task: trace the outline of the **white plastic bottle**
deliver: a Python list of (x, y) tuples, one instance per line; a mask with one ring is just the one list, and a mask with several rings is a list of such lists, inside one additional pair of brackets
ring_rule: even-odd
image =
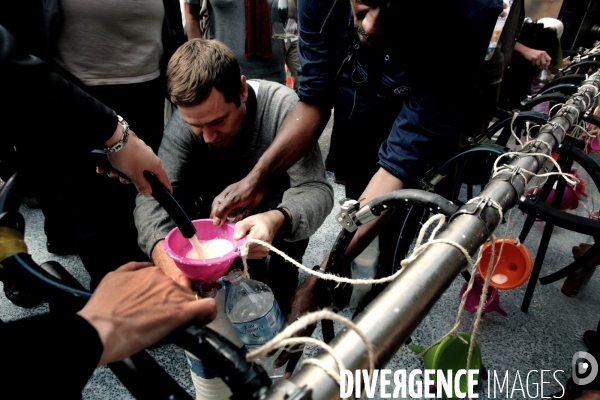
[[(366, 249), (360, 254), (359, 254), (351, 264), (351, 277), (354, 279), (371, 279), (375, 277), (379, 261), (379, 241), (377, 236)], [(349, 309), (356, 309), (364, 297), (371, 289), (372, 285), (360, 285), (354, 284), (353, 289), (352, 296), (349, 303)]]
[[(279, 332), (284, 322), (284, 317), (271, 290), (266, 284), (250, 279), (244, 278), (243, 273), (240, 269), (235, 269), (228, 274), (228, 279), (231, 284), (226, 301), (226, 313), (237, 332), (240, 339), (249, 351), (259, 348), (276, 336)], [(276, 374), (271, 365), (274, 357), (258, 360), (272, 378)]]
[[(196, 400), (218, 400), (229, 399), (232, 394), (229, 388), (222, 379), (215, 375), (214, 371), (208, 368), (197, 358), (192, 354), (186, 351), (186, 355), (192, 379), (196, 392)], [(223, 336), (240, 348), (244, 346), (231, 322), (225, 312), (226, 289), (223, 287), (218, 291), (214, 285), (213, 290), (207, 293), (202, 293), (202, 297), (210, 297), (215, 298), (217, 306), (217, 315), (214, 321), (207, 325), (210, 328)]]
[[(531, 90), (532, 95), (536, 94), (548, 83), (549, 79), (549, 75), (548, 70), (544, 69), (539, 71), (539, 72), (533, 80)], [(543, 102), (533, 107), (532, 110), (548, 114), (550, 110), (550, 102)]]

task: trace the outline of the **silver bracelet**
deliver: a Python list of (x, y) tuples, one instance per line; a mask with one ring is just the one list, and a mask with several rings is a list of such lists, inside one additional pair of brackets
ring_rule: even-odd
[(108, 153), (114, 153), (120, 151), (124, 146), (128, 139), (129, 133), (130, 130), (129, 125), (122, 117), (118, 115), (118, 121), (123, 127), (123, 133), (120, 139), (115, 145), (108, 147), (104, 147), (104, 151)]

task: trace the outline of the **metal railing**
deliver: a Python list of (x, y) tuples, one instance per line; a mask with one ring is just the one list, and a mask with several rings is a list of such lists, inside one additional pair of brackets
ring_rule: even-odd
[[(434, 243), (426, 248), (423, 253), (406, 268), (404, 272), (383, 291), (354, 321), (376, 348), (376, 368), (385, 366), (425, 317), (444, 292), (468, 263), (460, 249), (445, 243)], [(503, 214), (515, 206), (524, 194), (526, 183), (524, 177), (519, 172), (519, 168), (536, 173), (542, 168), (547, 157), (523, 154), (515, 157), (507, 164), (513, 167), (498, 174), (488, 183), (479, 196), (481, 201), (466, 204), (453, 216), (445, 231), (437, 237), (460, 245), (472, 256), (485, 243), (501, 222), (501, 214), (489, 204), (495, 203), (501, 207)], [(538, 136), (520, 152), (529, 154), (542, 153), (548, 155), (561, 144), (567, 132), (582, 119), (584, 114), (593, 103), (600, 89), (600, 73), (595, 73), (582, 83), (581, 87), (540, 130)], [(299, 399), (310, 393), (312, 400), (339, 398), (339, 384), (317, 367), (307, 364), (299, 372), (288, 380), (279, 381), (264, 397), (270, 399)], [(349, 370), (369, 368), (365, 345), (354, 331), (343, 330), (330, 344), (336, 355)], [(329, 353), (321, 352), (315, 357), (333, 370), (337, 367)]]

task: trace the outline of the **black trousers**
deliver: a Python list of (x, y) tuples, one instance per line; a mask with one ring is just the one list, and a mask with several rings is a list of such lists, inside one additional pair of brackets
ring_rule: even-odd
[[(61, 174), (56, 174), (56, 168), (41, 184), (36, 193), (45, 216), (45, 231), (49, 242), (53, 244), (66, 245), (79, 254), (85, 267), (92, 279), (91, 288), (95, 287), (105, 274), (130, 261), (148, 261), (147, 257), (137, 246), (137, 231), (134, 224), (133, 213), (137, 191), (133, 185), (123, 185), (116, 179), (110, 179), (104, 174), (96, 174), (95, 167), (86, 155), (72, 160), (59, 161), (62, 165)], [(161, 77), (151, 81), (136, 84), (118, 85), (88, 86), (83, 89), (114, 110), (128, 122), (132, 130), (156, 152), (160, 144), (164, 125), (164, 85)], [(81, 134), (85, 134), (85, 127), (81, 127)]]

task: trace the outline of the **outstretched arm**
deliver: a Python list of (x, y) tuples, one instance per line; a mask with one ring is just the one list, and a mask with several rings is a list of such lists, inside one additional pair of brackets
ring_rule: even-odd
[(185, 2), (184, 5), (185, 16), (186, 26), (185, 25), (188, 40), (190, 40), (203, 37), (200, 25), (201, 21), (200, 14), (201, 6), (200, 2), (197, 3)]
[[(352, 260), (366, 248), (379, 232), (391, 214), (389, 209), (378, 218), (360, 227), (350, 243), (345, 253), (341, 258), (340, 263), (343, 269), (347, 268)], [(292, 296), (290, 314), (286, 316), (286, 323), (291, 323), (303, 315), (311, 311), (315, 311), (318, 305), (316, 301), (318, 277), (310, 274), (296, 290)], [(361, 205), (364, 205), (378, 196), (404, 187), (403, 182), (381, 167), (378, 172), (374, 175), (369, 184), (361, 196)], [(283, 351), (273, 364), (277, 368), (287, 363), (284, 377), (289, 379), (302, 353), (291, 353)], [(304, 336), (310, 336), (315, 327), (313, 326), (300, 333)], [(325, 268), (327, 263), (327, 257), (321, 262), (321, 268)]]
[(227, 214), (233, 210), (253, 209), (261, 201), (272, 178), (284, 172), (299, 160), (317, 140), (330, 116), (330, 110), (306, 103), (301, 101), (297, 103), (284, 120), (273, 142), (259, 160), (255, 166), (245, 178), (238, 182), (229, 186), (213, 200), (211, 214), (215, 225), (219, 226), (226, 221)]
[(549, 68), (552, 58), (543, 50), (537, 50), (526, 46), (521, 43), (516, 42), (514, 49), (515, 52), (530, 62), (532, 66), (537, 66), (540, 70)]
[(149, 263), (131, 262), (110, 273), (102, 280), (87, 304), (78, 314), (89, 322), (97, 331), (103, 346), (103, 350), (98, 365), (120, 360), (140, 351), (164, 337), (178, 327), (195, 318), (210, 322), (216, 315), (216, 305), (213, 299), (197, 299), (190, 289), (178, 285)]
[(160, 240), (155, 246), (151, 254), (151, 258), (155, 265), (161, 269), (164, 274), (183, 287), (190, 289), (192, 288), (190, 279), (179, 269), (175, 263), (166, 252), (164, 248), (164, 240)]
[[(20, 393), (25, 387), (29, 397), (41, 397), (59, 393), (61, 398), (80, 397), (82, 389), (97, 366), (127, 357), (152, 344), (183, 324), (195, 318), (207, 323), (215, 318), (216, 306), (213, 299), (197, 300), (191, 291), (183, 288), (164, 275), (159, 269), (147, 263), (129, 263), (110, 273), (104, 278), (84, 308), (76, 314), (45, 314), (0, 325), (0, 339), (4, 345), (1, 353), (4, 360), (10, 360), (10, 367), (3, 371), (2, 382), (5, 393)], [(31, 385), (31, 360), (37, 360), (48, 367), (36, 379), (36, 385)]]
[[(25, 137), (18, 138), (26, 145), (33, 143), (49, 151), (54, 151), (67, 157), (72, 154), (84, 154), (102, 146), (111, 146), (118, 142), (123, 134), (123, 126), (117, 122), (117, 116), (115, 112), (54, 72), (51, 67), (39, 59), (22, 51), (15, 40), (6, 29), (0, 26), (0, 86), (5, 97), (11, 101), (2, 103), (4, 115), (19, 116), (15, 119), (25, 118), (23, 105), (31, 101), (31, 93), (35, 93), (37, 101), (45, 105), (40, 113), (45, 124), (44, 129), (28, 129)], [(130, 178), (142, 194), (149, 196), (151, 192), (150, 186), (142, 174), (143, 170), (150, 170), (167, 188), (172, 188), (158, 158), (148, 146), (134, 134), (131, 134), (124, 147), (109, 157), (111, 164)], [(45, 121), (43, 115), (62, 116), (62, 119), (49, 118), (50, 122)], [(8, 132), (14, 132), (9, 123)], [(22, 134), (23, 129), (13, 130)]]

